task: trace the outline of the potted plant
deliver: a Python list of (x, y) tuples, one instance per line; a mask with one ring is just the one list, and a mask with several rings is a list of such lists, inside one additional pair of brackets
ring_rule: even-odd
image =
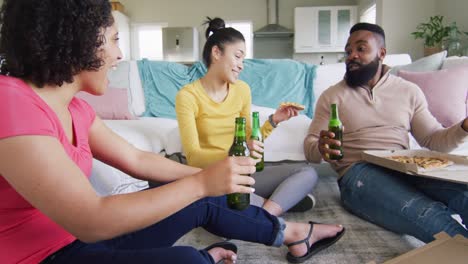
[(437, 15), (439, 16), (431, 16), (428, 23), (423, 23), (419, 24), (416, 28), (417, 31), (411, 33), (415, 39), (424, 39), (424, 55), (426, 56), (431, 54), (436, 53), (441, 51), (443, 42), (449, 35), (451, 27), (449, 26), (445, 26), (443, 22), (443, 16)]

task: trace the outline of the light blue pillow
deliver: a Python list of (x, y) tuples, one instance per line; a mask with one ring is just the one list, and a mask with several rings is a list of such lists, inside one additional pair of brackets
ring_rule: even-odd
[(420, 72), (435, 71), (440, 70), (442, 66), (447, 54), (447, 51), (444, 51), (437, 53), (420, 59), (413, 62), (413, 63), (405, 65), (393, 66), (390, 72), (391, 74), (398, 75), (398, 72), (401, 70), (413, 72)]

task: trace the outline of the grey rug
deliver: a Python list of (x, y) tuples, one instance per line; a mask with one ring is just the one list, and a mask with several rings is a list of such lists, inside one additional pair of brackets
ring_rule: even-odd
[[(288, 221), (306, 222), (310, 220), (325, 223), (342, 223), (347, 229), (343, 238), (334, 245), (311, 258), (307, 263), (339, 264), (337, 263), (366, 263), (372, 261), (380, 263), (395, 257), (424, 244), (413, 237), (396, 234), (365, 221), (351, 214), (342, 207), (335, 175), (325, 163), (318, 167), (320, 179), (313, 193), (318, 203), (314, 209), (304, 213), (285, 213), (284, 218)], [(269, 247), (259, 244), (234, 240), (239, 249), (237, 263), (250, 263), (254, 264), (273, 263), (287, 263), (285, 256), (287, 252), (287, 247), (275, 248)], [(222, 239), (213, 235), (202, 229), (196, 229), (180, 239), (176, 244), (181, 245), (191, 245), (197, 248), (202, 248)]]

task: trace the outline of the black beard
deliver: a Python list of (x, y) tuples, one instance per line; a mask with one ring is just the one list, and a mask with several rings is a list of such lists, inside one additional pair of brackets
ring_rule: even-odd
[[(348, 86), (354, 88), (365, 85), (373, 78), (374, 78), (378, 70), (379, 64), (379, 59), (377, 55), (376, 58), (368, 64), (364, 65), (358, 62), (352, 61), (346, 64), (346, 71), (345, 80)], [(349, 68), (353, 64), (360, 66), (359, 68), (351, 71), (350, 72)]]

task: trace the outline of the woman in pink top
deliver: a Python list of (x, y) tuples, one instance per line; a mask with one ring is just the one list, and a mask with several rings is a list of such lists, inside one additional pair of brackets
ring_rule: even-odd
[[(215, 263), (223, 259), (229, 264), (236, 260), (236, 246), (228, 242), (218, 243), (199, 251), (189, 247), (172, 247), (174, 242), (193, 228), (201, 226), (219, 236), (246, 240), (275, 246), (288, 245), (290, 256), (302, 262), (324, 247), (334, 243), (345, 232), (341, 226), (318, 225), (312, 230), (309, 224), (285, 222), (260, 208), (252, 206), (242, 212), (232, 211), (226, 207), (224, 194), (235, 192), (251, 193), (254, 179), (241, 175), (255, 172), (255, 161), (247, 157), (227, 158), (202, 171), (135, 148), (107, 128), (87, 103), (74, 97), (77, 92), (83, 91), (96, 95), (103, 94), (108, 86), (107, 71), (118, 63), (121, 53), (118, 47), (118, 36), (108, 0), (4, 0), (0, 16), (1, 31), (0, 50), (5, 61), (0, 78), (0, 180), (0, 263)], [(91, 171), (93, 157), (141, 179), (170, 183), (160, 187), (130, 194), (99, 197), (87, 179)]]

